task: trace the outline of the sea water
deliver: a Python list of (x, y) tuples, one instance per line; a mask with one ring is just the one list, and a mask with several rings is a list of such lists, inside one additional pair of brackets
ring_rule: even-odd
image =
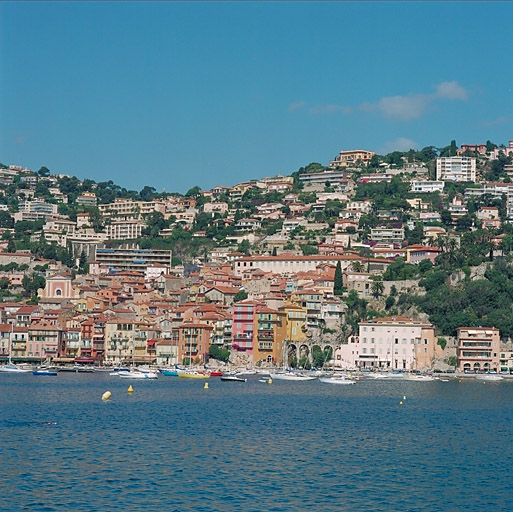
[[(511, 457), (513, 414), (513, 382), (450, 381), (446, 382), (361, 381), (352, 386), (333, 386), (316, 381), (300, 382), (276, 381), (271, 385), (249, 378), (247, 383), (223, 382), (212, 377), (206, 390), (203, 381), (160, 376), (157, 381), (129, 381), (103, 374), (62, 374), (55, 377), (36, 377), (30, 374), (0, 374), (0, 511), (195, 511), (252, 512), (327, 511), (469, 511), (485, 509), (508, 510), (513, 504)], [(108, 402), (100, 400), (106, 389), (113, 393)], [(130, 383), (134, 389), (132, 395), (126, 391)]]

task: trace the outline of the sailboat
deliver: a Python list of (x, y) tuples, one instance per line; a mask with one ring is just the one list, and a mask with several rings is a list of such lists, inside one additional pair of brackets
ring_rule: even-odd
[(0, 366), (0, 372), (7, 373), (27, 373), (33, 371), (30, 369), (22, 368), (12, 363), (12, 349), (11, 349), (13, 330), (13, 324), (11, 324), (11, 333), (9, 337), (8, 350), (9, 354), (8, 355), (8, 364), (6, 365)]

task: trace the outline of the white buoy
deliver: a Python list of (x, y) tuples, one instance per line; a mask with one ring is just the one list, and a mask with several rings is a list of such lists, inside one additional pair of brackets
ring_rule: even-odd
[(406, 400), (406, 396), (403, 396), (403, 400)]
[(111, 398), (111, 394), (112, 395), (110, 391), (107, 391), (103, 393), (102, 398), (103, 401), (107, 401)]

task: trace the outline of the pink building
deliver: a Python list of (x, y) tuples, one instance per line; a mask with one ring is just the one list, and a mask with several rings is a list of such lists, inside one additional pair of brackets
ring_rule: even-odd
[(416, 264), (428, 258), (434, 265), (436, 257), (443, 251), (440, 248), (428, 246), (424, 246), (420, 244), (414, 244), (406, 248), (406, 263)]
[(254, 320), (257, 309), (261, 304), (255, 301), (247, 299), (243, 301), (235, 303), (233, 306), (232, 319), (232, 349), (236, 351), (253, 353), (253, 343)]

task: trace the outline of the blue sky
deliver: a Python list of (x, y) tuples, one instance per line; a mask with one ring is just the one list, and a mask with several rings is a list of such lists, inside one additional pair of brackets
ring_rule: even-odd
[(0, 162), (23, 165), (36, 170), (44, 164), (54, 173), (66, 173), (99, 181), (112, 180), (124, 187), (139, 190), (146, 185), (183, 193), (196, 184), (205, 189), (292, 171), (313, 161), (326, 164), (342, 149), (369, 149), (381, 153), (433, 145), (442, 147), (455, 138), (458, 144), (491, 141), (506, 144), (513, 136), (513, 67), (511, 63), (513, 4), (508, 2), (136, 2), (1, 2), (0, 11)]

